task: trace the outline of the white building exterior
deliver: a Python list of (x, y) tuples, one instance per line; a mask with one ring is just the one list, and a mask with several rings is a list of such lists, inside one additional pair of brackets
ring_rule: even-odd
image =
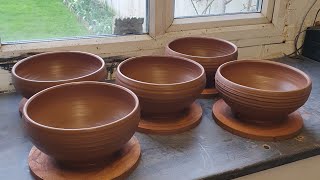
[[(257, 6), (257, 2), (262, 0), (175, 0), (176, 7), (175, 10), (175, 17), (190, 16), (203, 15), (212, 14), (216, 15), (220, 14), (229, 13), (246, 12), (250, 11), (255, 10)], [(123, 18), (128, 17), (146, 17), (147, 12), (146, 11), (147, 4), (147, 0), (97, 0), (103, 4), (107, 5), (115, 12), (117, 17)], [(252, 4), (249, 7), (248, 4)]]

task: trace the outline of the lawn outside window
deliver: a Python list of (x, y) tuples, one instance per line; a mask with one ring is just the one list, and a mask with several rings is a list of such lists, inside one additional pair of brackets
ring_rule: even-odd
[(160, 54), (162, 48), (170, 41), (176, 38), (187, 36), (205, 36), (222, 38), (236, 43), (240, 48), (248, 46), (261, 45), (261, 42), (268, 43), (281, 43), (284, 39), (283, 33), (284, 25), (284, 17), (287, 1), (279, 0), (263, 0), (261, 8), (261, 12), (238, 14), (232, 14), (220, 16), (212, 16), (180, 18), (174, 18), (175, 1), (171, 0), (150, 0), (145, 4), (148, 4), (149, 14), (145, 19), (149, 21), (148, 26), (143, 29), (148, 30), (150, 34), (118, 36), (114, 37), (110, 36), (91, 36), (88, 38), (79, 38), (56, 40), (38, 42), (18, 43), (3, 43), (0, 49), (0, 57), (9, 57), (31, 52), (40, 52), (66, 50), (76, 50), (89, 52), (104, 56), (125, 55), (129, 56), (140, 55)]
[(0, 21), (1, 25), (0, 29), (0, 33), (2, 40), (5, 44), (26, 43), (33, 41), (47, 41), (61, 39), (72, 39), (84, 37), (105, 36), (136, 34), (143, 34), (147, 32), (147, 0), (65, 0), (15, 0), (10, 1), (0, 0)]

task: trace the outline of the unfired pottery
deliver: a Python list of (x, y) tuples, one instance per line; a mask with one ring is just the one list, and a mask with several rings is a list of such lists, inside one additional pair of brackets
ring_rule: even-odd
[(221, 94), (225, 102), (230, 106), (233, 113), (238, 119), (252, 123), (257, 123), (270, 124), (280, 122), (286, 119), (290, 113), (294, 112), (306, 102), (310, 94), (312, 86), (310, 78), (303, 72), (297, 69), (287, 65), (275, 62), (264, 60), (240, 60), (226, 63), (219, 67), (215, 77), (216, 87)]
[(183, 58), (178, 57), (156, 56), (145, 56), (141, 57), (137, 57), (129, 59), (119, 64), (116, 75), (116, 83), (132, 90), (139, 98), (142, 111), (142, 115), (147, 116), (147, 115), (158, 116), (170, 116), (170, 114), (175, 114), (180, 112), (187, 108), (195, 101), (202, 91), (204, 89), (206, 80), (203, 67), (199, 64), (193, 61)]
[(30, 98), (23, 109), (25, 128), (33, 144), (41, 151), (54, 158), (58, 163), (66, 166), (77, 167), (93, 165), (98, 164), (103, 161), (107, 161), (112, 154), (120, 149), (131, 139), (137, 128), (140, 118), (140, 113), (138, 97), (131, 91), (126, 88), (116, 85), (100, 82), (76, 82), (56, 86), (43, 90)]
[(216, 38), (198, 37), (187, 37), (183, 38), (179, 38), (169, 43), (166, 47), (165, 51), (166, 55), (183, 57), (194, 60), (199, 63), (204, 67), (206, 74), (207, 83), (206, 84), (206, 88), (214, 88), (214, 78), (217, 68), (222, 64), (229, 61), (236, 60), (238, 57), (238, 51), (237, 46), (232, 43), (228, 41)]
[(105, 64), (102, 58), (98, 56), (89, 53), (79, 52), (52, 52), (48, 53), (44, 53), (32, 56), (20, 61), (13, 66), (12, 73), (13, 83), (15, 87), (16, 91), (20, 92), (25, 98), (29, 98), (36, 93), (42, 90), (52, 86), (70, 82), (89, 81), (101, 81), (105, 79), (107, 72), (106, 74)]

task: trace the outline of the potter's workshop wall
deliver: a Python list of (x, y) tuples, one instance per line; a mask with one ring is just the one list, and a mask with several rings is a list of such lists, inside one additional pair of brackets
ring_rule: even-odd
[[(295, 37), (298, 33), (300, 26), (304, 16), (307, 12), (310, 7), (316, 0), (289, 0), (286, 7), (285, 20), (285, 26), (283, 34), (285, 39), (285, 43), (276, 44), (272, 44), (266, 45), (261, 49), (262, 53), (260, 57), (281, 57), (284, 53), (289, 54), (294, 51), (294, 42)], [(312, 25), (317, 11), (320, 7), (320, 1), (317, 1), (316, 3), (309, 13), (306, 19), (302, 31), (307, 27)], [(300, 45), (303, 39), (303, 34), (300, 38)], [(250, 56), (249, 54), (243, 53), (242, 56)], [(259, 46), (253, 48), (260, 50)], [(320, 16), (316, 19), (320, 21)]]
[[(219, 33), (219, 37), (229, 39), (240, 47), (239, 50), (239, 57), (242, 58), (265, 58), (263, 59), (280, 57), (285, 54), (289, 54), (294, 51), (293, 42), (303, 18), (309, 8), (315, 0), (277, 0), (276, 3), (285, 3), (285, 10), (277, 14), (284, 22), (284, 29), (281, 36), (270, 36), (269, 38), (268, 32), (262, 32), (268, 37), (253, 39), (249, 39), (245, 37), (242, 39), (237, 39), (230, 37), (232, 34), (224, 35), (224, 32)], [(74, 44), (73, 42), (68, 43), (68, 48), (64, 48), (52, 46), (47, 49), (60, 50), (76, 50), (92, 52), (103, 57), (123, 55), (128, 56), (163, 54), (163, 49), (166, 43), (175, 38), (180, 36), (197, 35), (205, 36), (207, 32), (211, 32), (215, 30), (206, 29), (201, 30), (196, 30), (185, 32), (168, 33), (155, 40), (149, 37), (142, 37), (136, 36), (130, 39), (133, 41), (138, 39), (141, 43), (138, 45), (133, 42), (128, 44), (125, 48), (119, 44), (115, 45), (111, 44), (103, 44), (104, 40), (97, 40), (100, 44), (99, 46), (95, 45)], [(20, 49), (23, 49), (25, 45), (18, 45), (9, 48), (3, 45), (4, 46), (0, 46), (0, 58), (16, 56), (29, 52)], [(0, 92), (13, 90), (9, 71), (0, 69)], [(320, 1), (315, 4), (315, 5), (307, 17), (305, 23), (305, 27), (311, 25), (317, 11), (320, 7)], [(47, 46), (44, 44), (27, 45), (33, 49), (33, 52), (43, 52), (43, 48)], [(127, 37), (122, 37), (125, 42)]]

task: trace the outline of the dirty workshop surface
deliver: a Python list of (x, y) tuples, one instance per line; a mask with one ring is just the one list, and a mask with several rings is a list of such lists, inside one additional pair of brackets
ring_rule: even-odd
[[(204, 110), (202, 121), (199, 126), (188, 132), (177, 135), (165, 136), (147, 135), (136, 133), (136, 137), (140, 140), (142, 151), (141, 160), (138, 167), (129, 177), (129, 179), (195, 179), (203, 178), (218, 179), (227, 179), (241, 176), (309, 157), (320, 154), (320, 86), (320, 63), (310, 60), (280, 59), (279, 61), (291, 65), (300, 69), (307, 73), (313, 79), (313, 88), (312, 93), (307, 103), (299, 110), (304, 119), (304, 128), (299, 136), (293, 139), (279, 142), (265, 142), (246, 139), (236, 136), (220, 128), (213, 120), (211, 114), (211, 108), (213, 103), (218, 99), (210, 100), (199, 99), (198, 101)], [(32, 179), (28, 169), (27, 158), (32, 145), (23, 133), (22, 124), (18, 111), (18, 106), (21, 96), (17, 94), (2, 94), (0, 100), (0, 179)]]

